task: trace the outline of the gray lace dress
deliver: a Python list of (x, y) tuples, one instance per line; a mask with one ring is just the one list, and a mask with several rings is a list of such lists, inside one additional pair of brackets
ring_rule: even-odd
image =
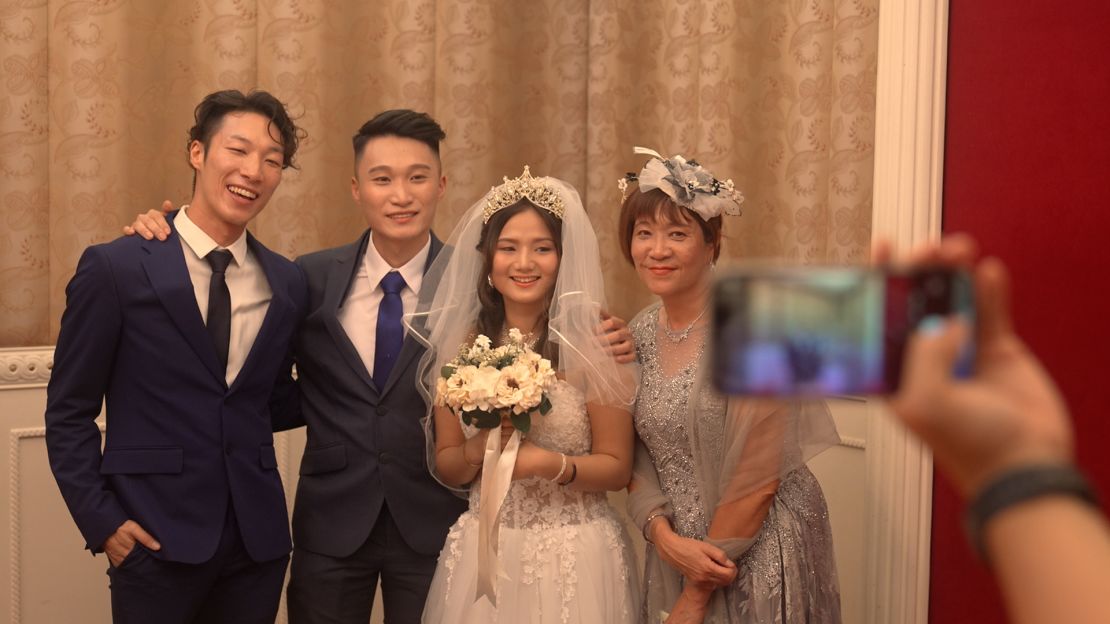
[[(736, 580), (725, 589), (705, 622), (737, 624), (742, 623), (837, 623), (841, 621), (838, 588), (827, 507), (820, 485), (805, 464), (783, 477), (756, 541), (737, 561), (739, 572)], [(663, 492), (673, 507), (673, 528), (680, 536), (705, 540), (710, 520), (700, 499), (695, 459), (684, 420), (689, 400), (698, 401), (701, 447), (719, 462), (726, 400), (707, 389), (692, 397), (697, 366), (705, 351), (707, 332), (703, 326), (678, 343), (666, 335), (659, 324), (659, 307), (644, 311), (631, 325), (641, 363), (641, 379), (634, 415), (636, 432), (649, 452)], [(644, 580), (645, 611), (652, 593), (662, 591), (647, 573)], [(644, 622), (657, 622), (660, 615), (643, 612)], [(648, 544), (647, 558), (657, 557), (653, 547)]]

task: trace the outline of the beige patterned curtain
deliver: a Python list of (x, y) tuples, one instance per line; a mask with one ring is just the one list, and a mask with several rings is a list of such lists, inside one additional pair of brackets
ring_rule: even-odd
[(136, 213), (159, 205), (162, 199), (188, 200), (191, 179), (184, 150), (192, 109), (205, 94), (219, 88), (266, 88), (288, 103), (310, 135), (300, 156), (302, 171), (290, 171), (252, 231), (269, 246), (289, 256), (348, 242), (364, 227), (350, 197), (350, 137), (360, 124), (381, 109), (400, 107), (429, 111), (449, 132), (443, 156), (450, 185), (437, 217), (437, 231), (446, 236), (458, 215), (503, 175), (517, 175), (526, 162), (535, 172), (565, 178), (580, 188), (602, 242), (605, 272), (615, 312), (629, 316), (649, 299), (619, 255), (615, 234), (618, 177), (642, 163), (630, 153), (633, 144), (696, 157), (722, 177), (731, 177), (748, 197), (743, 216), (725, 224), (730, 257), (777, 256), (808, 262), (854, 262), (866, 257), (870, 232), (878, 0), (440, 0), (0, 0), (0, 347), (52, 343), (65, 299), (64, 290), (84, 246), (112, 239)]

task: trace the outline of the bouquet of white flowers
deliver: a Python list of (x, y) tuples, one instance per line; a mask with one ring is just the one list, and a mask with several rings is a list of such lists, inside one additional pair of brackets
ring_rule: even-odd
[(480, 333), (471, 345), (461, 345), (458, 356), (444, 366), (437, 381), (435, 405), (449, 407), (460, 416), (464, 424), (485, 428), (499, 427), (503, 415), (508, 415), (514, 427), (523, 433), (530, 431), (532, 412), (548, 413), (552, 406), (545, 391), (557, 378), (549, 360), (542, 357), (527, 346), (520, 331), (514, 328), (509, 331), (507, 343), (493, 349), (491, 339)]

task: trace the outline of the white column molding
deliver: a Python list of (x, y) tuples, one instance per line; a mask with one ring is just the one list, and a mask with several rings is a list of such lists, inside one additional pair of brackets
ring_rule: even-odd
[(45, 387), (48, 383), (53, 363), (53, 347), (8, 348), (0, 349), (0, 388), (5, 390), (26, 388)]
[[(8, 597), (9, 622), (16, 624), (22, 621), (22, 546), (24, 538), (21, 529), (21, 441), (45, 436), (45, 427), (14, 428), (9, 431), (8, 452), (8, 567), (9, 580)], [(0, 390), (45, 389), (49, 381), (53, 362), (54, 346), (0, 349)], [(279, 473), (286, 491), (287, 504), (291, 510), (295, 492), (296, 476), (291, 480), (290, 465), (299, 449), (294, 433), (286, 432), (274, 436), (274, 443)], [(287, 620), (284, 592), (283, 593), (276, 624), (285, 624)], [(99, 430), (104, 433), (105, 425), (98, 421)]]
[[(883, 0), (880, 9), (872, 240), (889, 239), (902, 250), (940, 235), (948, 7), (948, 0)], [(932, 463), (930, 452), (888, 415), (877, 401), (869, 402), (865, 532), (870, 538), (866, 564), (866, 623), (927, 624), (931, 527)]]

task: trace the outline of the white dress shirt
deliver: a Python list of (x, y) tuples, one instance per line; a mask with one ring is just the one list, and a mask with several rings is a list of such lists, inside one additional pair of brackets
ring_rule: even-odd
[[(272, 291), (259, 261), (249, 249), (245, 232), (225, 250), (232, 252), (233, 259), (226, 269), (225, 278), (231, 297), (231, 321), (228, 357), (225, 379), (229, 388), (240, 371), (260, 329), (272, 297)], [(174, 220), (175, 227), (181, 240), (185, 259), (202, 319), (207, 324), (209, 289), (212, 270), (205, 256), (214, 249), (223, 249), (213, 239), (190, 220), (187, 214), (188, 206), (184, 206)]]
[(401, 294), (404, 315), (414, 312), (417, 305), (425, 267), (430, 249), (430, 238), (419, 252), (401, 267), (394, 269), (385, 261), (375, 247), (372, 231), (366, 251), (347, 298), (341, 305), (338, 315), (341, 325), (357, 351), (369, 375), (373, 378), (374, 370), (376, 331), (379, 305), (384, 295), (379, 283), (388, 272), (395, 270), (400, 272), (406, 284)]

